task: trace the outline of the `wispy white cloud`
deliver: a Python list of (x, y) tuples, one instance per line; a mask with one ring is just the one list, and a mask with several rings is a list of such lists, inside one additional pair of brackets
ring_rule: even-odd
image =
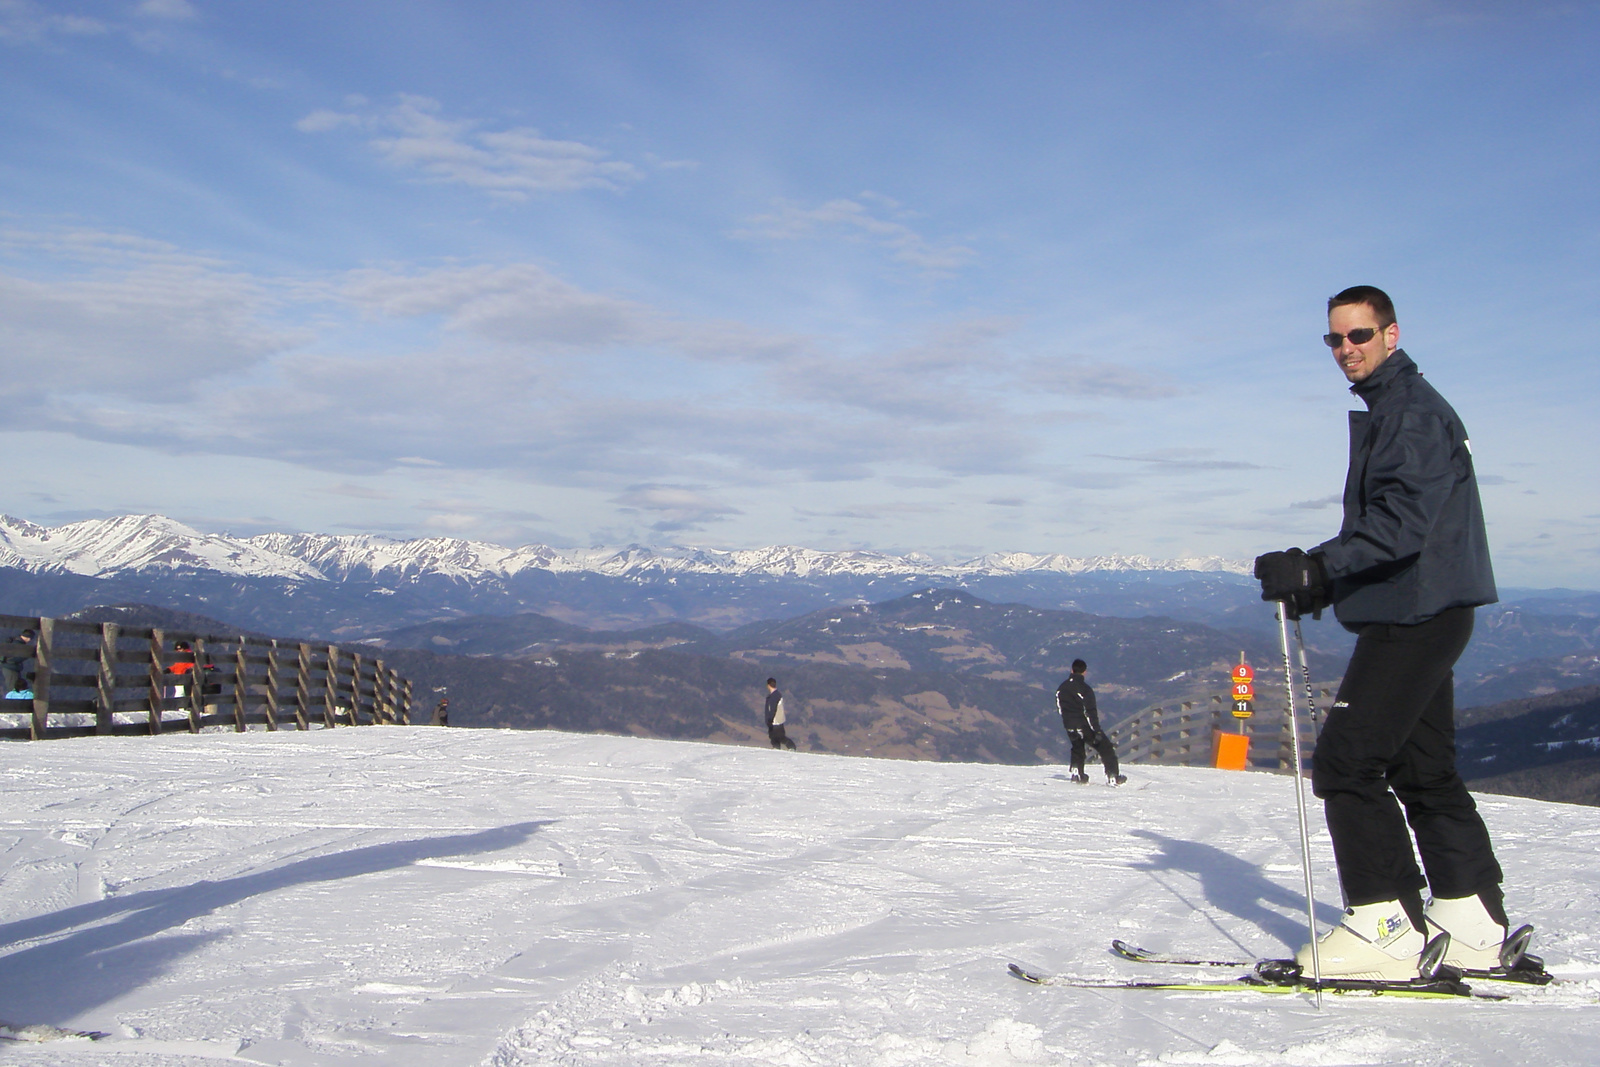
[(309, 339), (309, 334), (270, 323), (271, 294), (257, 280), (202, 257), (184, 254), (158, 243), (121, 235), (77, 231), (55, 234), (31, 234), (13, 230), (0, 233), (0, 254), (44, 254), (80, 265), (80, 271), (68, 278), (29, 276), (0, 269), (0, 319), (7, 323), (7, 373), (0, 377), (0, 396), (41, 397), (114, 391), (121, 397), (159, 403), (184, 403), (206, 378), (247, 373), (250, 368)]
[(1082, 356), (1066, 356), (1035, 359), (1022, 372), (1022, 377), (1035, 386), (1057, 394), (1102, 398), (1139, 399), (1160, 399), (1181, 395), (1186, 390), (1170, 380), (1154, 374), (1107, 361), (1098, 361)]
[(364, 486), (348, 482), (322, 487), (316, 491), (324, 494), (344, 498), (368, 500), (386, 500), (393, 499), (392, 494)]
[(143, 0), (136, 8), (138, 14), (146, 17), (179, 20), (188, 20), (196, 18), (198, 13), (194, 5), (187, 0)]
[(319, 109), (308, 114), (294, 124), (297, 129), (307, 133), (325, 133), (345, 126), (360, 127), (364, 121), (361, 115), (324, 109)]
[(1168, 448), (1137, 455), (1114, 455), (1099, 453), (1089, 454), (1094, 458), (1141, 464), (1151, 473), (1214, 471), (1242, 471), (1271, 469), (1249, 461), (1210, 458), (1214, 455), (1214, 449), (1188, 448)]
[[(1037, 470), (1041, 438), (1018, 405), (1037, 402), (1031, 363), (1008, 352), (1015, 324), (1000, 318), (948, 323), (912, 344), (847, 356), (836, 343), (766, 331), (740, 322), (684, 317), (637, 300), (582, 288), (533, 263), (362, 270), (329, 279), (270, 279), (133, 236), (87, 232), (24, 233), (0, 232), (0, 315), (12, 330), (19, 363), (0, 385), (10, 398), (26, 402), (34, 428), (182, 453), (261, 456), (350, 477), (403, 469), (423, 478), (489, 470), (537, 485), (598, 490), (658, 531), (695, 529), (742, 514), (723, 495), (778, 480), (851, 481), (881, 476), (958, 478)], [(440, 507), (432, 523), (472, 525), (466, 508)], [(355, 481), (336, 481), (325, 493), (359, 498)]]
[(726, 521), (729, 516), (743, 514), (739, 509), (716, 500), (705, 486), (644, 484), (632, 486), (611, 500), (626, 512), (641, 512), (655, 517), (650, 528), (661, 533), (674, 533), (701, 529), (713, 522)]
[(342, 297), (370, 313), (396, 318), (441, 317), (447, 329), (525, 348), (597, 349), (622, 346), (662, 347), (700, 359), (762, 362), (803, 350), (804, 339), (754, 329), (736, 322), (711, 320), (687, 321), (627, 298), (584, 290), (534, 264), (522, 264), (451, 267), (409, 272), (371, 269), (352, 272), (342, 287)]
[(785, 200), (776, 201), (773, 212), (753, 217), (732, 234), (741, 239), (784, 241), (830, 236), (869, 243), (885, 250), (896, 260), (931, 275), (952, 275), (975, 256), (975, 251), (959, 244), (933, 242), (907, 223), (914, 216), (895, 200), (867, 191), (854, 198), (835, 199), (810, 208)]
[(1360, 33), (1391, 33), (1412, 26), (1445, 28), (1474, 27), (1501, 22), (1511, 22), (1547, 14), (1572, 14), (1583, 5), (1566, 0), (1227, 0), (1228, 6), (1241, 9), (1270, 24), (1314, 36), (1340, 39)]
[(300, 119), (295, 126), (305, 133), (328, 133), (348, 126), (371, 133), (370, 145), (385, 161), (397, 167), (420, 173), (426, 181), (469, 186), (501, 200), (520, 201), (536, 195), (596, 188), (620, 191), (644, 176), (635, 164), (609, 158), (605, 151), (580, 142), (547, 138), (534, 128), (519, 126), (496, 129), (481, 119), (447, 117), (440, 102), (418, 95), (402, 95), (396, 103), (380, 109), (362, 105), (352, 110), (317, 109)]
[(40, 41), (54, 34), (74, 36), (102, 35), (111, 29), (104, 21), (88, 16), (53, 12), (35, 0), (0, 0), (0, 41), (15, 43)]

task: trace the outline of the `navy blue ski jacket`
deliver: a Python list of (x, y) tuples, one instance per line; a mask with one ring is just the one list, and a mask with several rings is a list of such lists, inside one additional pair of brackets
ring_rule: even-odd
[(1082, 674), (1073, 673), (1058, 687), (1057, 700), (1065, 729), (1086, 731), (1090, 733), (1100, 733), (1096, 696)]
[(1467, 433), (1455, 411), (1424, 378), (1403, 350), (1396, 350), (1370, 377), (1350, 388), (1369, 410), (1349, 412), (1350, 459), (1343, 499), (1343, 523), (1338, 536), (1310, 550), (1322, 558), (1337, 619), (1350, 630), (1369, 623), (1415, 624), (1451, 608), (1497, 602), (1480, 498)]

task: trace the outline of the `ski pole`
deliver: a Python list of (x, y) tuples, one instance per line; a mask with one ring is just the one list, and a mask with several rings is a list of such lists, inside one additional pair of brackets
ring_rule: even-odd
[(1322, 1005), (1320, 982), (1320, 962), (1315, 920), (1313, 887), (1308, 825), (1302, 778), (1302, 762), (1294, 690), (1293, 668), (1290, 655), (1288, 622), (1289, 602), (1283, 601), (1278, 604), (1278, 617), (1286, 685), (1286, 705), (1291, 734), (1293, 762), (1293, 776), (1296, 798), (1312, 962), (1312, 972), (1316, 1005), (1320, 1009)]
[(1312, 681), (1308, 661), (1305, 642), (1303, 636), (1300, 620), (1297, 616), (1294, 620), (1294, 630), (1302, 676), (1305, 686), (1308, 716), (1315, 736), (1318, 722), (1318, 715)]

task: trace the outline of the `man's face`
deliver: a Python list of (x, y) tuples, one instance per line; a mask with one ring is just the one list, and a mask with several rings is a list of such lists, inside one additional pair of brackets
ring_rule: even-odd
[[(1330, 333), (1342, 335), (1341, 344), (1332, 350), (1336, 362), (1351, 384), (1363, 382), (1398, 348), (1399, 328), (1395, 323), (1379, 331), (1377, 314), (1367, 304), (1348, 304), (1333, 308), (1328, 315)], [(1353, 344), (1348, 337), (1349, 331), (1366, 328), (1376, 331), (1370, 340), (1360, 345)]]

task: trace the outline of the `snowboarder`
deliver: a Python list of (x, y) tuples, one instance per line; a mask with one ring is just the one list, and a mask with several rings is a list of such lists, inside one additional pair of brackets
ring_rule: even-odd
[(785, 729), (786, 711), (782, 693), (778, 690), (775, 678), (770, 678), (766, 680), (767, 692), (765, 706), (765, 717), (769, 739), (773, 748), (797, 749), (795, 743), (787, 737)]
[[(1468, 969), (1495, 969), (1509, 925), (1503, 905), (1502, 876), (1486, 827), (1454, 764), (1453, 666), (1472, 634), (1475, 607), (1497, 601), (1470, 446), (1461, 420), (1398, 345), (1400, 333), (1390, 297), (1372, 286), (1356, 286), (1329, 298), (1326, 343), (1354, 393), (1369, 409), (1350, 413), (1350, 456), (1339, 535), (1306, 552), (1296, 548), (1259, 556), (1254, 566), (1265, 600), (1281, 602), (1291, 618), (1332, 605), (1342, 626), (1358, 635), (1356, 645), (1313, 755), (1313, 792), (1322, 799), (1347, 910), (1344, 920), (1319, 940), (1320, 971), (1324, 977), (1415, 979), (1424, 946), (1441, 931), (1451, 935), (1445, 963)], [(1412, 851), (1408, 822), (1421, 855), (1423, 874)], [(1310, 970), (1311, 945), (1296, 957)]]
[(1071, 742), (1072, 781), (1085, 785), (1090, 780), (1085, 772), (1086, 741), (1098, 751), (1107, 775), (1107, 784), (1114, 786), (1126, 783), (1126, 777), (1120, 773), (1118, 760), (1113, 743), (1100, 726), (1095, 694), (1084, 678), (1088, 665), (1081, 659), (1075, 659), (1071, 666), (1071, 675), (1058, 687), (1056, 698), (1063, 723)]

